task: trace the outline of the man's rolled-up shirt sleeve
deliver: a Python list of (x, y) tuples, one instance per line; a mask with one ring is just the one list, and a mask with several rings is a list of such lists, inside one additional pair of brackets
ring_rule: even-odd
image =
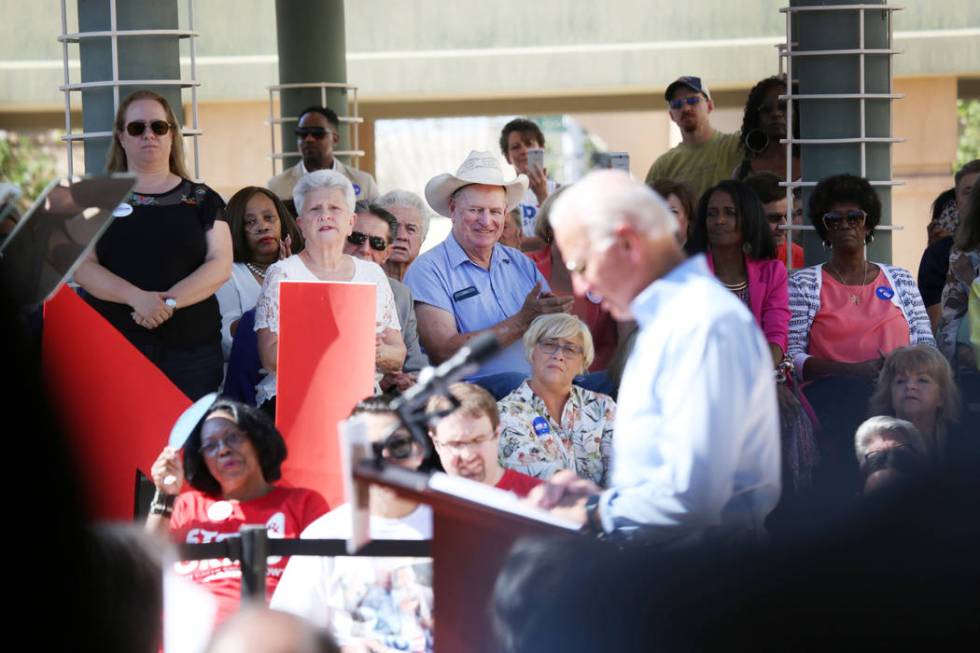
[[(630, 361), (639, 373), (629, 381), (642, 381), (650, 391), (642, 411), (627, 416), (620, 413), (616, 431), (618, 458), (629, 458), (625, 465), (618, 462), (611, 489), (601, 495), (600, 510), (604, 531), (626, 535), (644, 526), (644, 537), (667, 542), (721, 524), (722, 513), (742, 475), (750, 479), (758, 469), (778, 468), (778, 429), (774, 391), (754, 378), (768, 355), (760, 333), (748, 338), (742, 325), (719, 323), (695, 333), (675, 334), (667, 356), (655, 365), (645, 360)], [(752, 430), (770, 435), (775, 442), (768, 443), (765, 435), (748, 442)], [(758, 468), (741, 469), (754, 456), (758, 456)], [(757, 421), (759, 428), (731, 428), (735, 425), (749, 426)], [(778, 474), (775, 491), (778, 497)]]

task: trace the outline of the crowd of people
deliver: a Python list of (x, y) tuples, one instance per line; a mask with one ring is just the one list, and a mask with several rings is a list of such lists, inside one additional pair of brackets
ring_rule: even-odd
[[(866, 251), (884, 217), (879, 195), (868, 179), (840, 173), (820, 179), (803, 210), (801, 197), (790, 203), (780, 181), (801, 179), (804, 163), (778, 142), (787, 132), (786, 80), (765, 78), (748, 93), (741, 132), (726, 135), (711, 126), (712, 94), (701, 78), (685, 75), (666, 87), (665, 102), (683, 140), (654, 162), (644, 184), (612, 170), (560, 187), (528, 152), (546, 146), (537, 124), (521, 117), (506, 124), (500, 136), (500, 152), (470, 151), (456, 171), (431, 178), (422, 198), (402, 188), (382, 193), (372, 177), (334, 158), (340, 123), (333, 110), (313, 106), (301, 113), (295, 132), (302, 160), (261, 187), (244, 187), (226, 202), (185, 170), (179, 128), (166, 99), (140, 90), (119, 103), (108, 169), (136, 174), (135, 190), (74, 278), (88, 301), (192, 399), (222, 391), (182, 449), (164, 448), (153, 468), (155, 495), (147, 525), (184, 542), (221, 540), (243, 523), (263, 523), (278, 537), (347, 538), (350, 506), (330, 507), (313, 491), (276, 485), (287, 448), (274, 423), (280, 286), (283, 280), (363, 282), (376, 286), (375, 394), (355, 407), (393, 465), (415, 470), (424, 464), (421, 447), (398, 423), (390, 401), (415, 383), (422, 368), (445, 361), (476, 336), (493, 332), (503, 351), (451, 391), (457, 402), (435, 398), (428, 410), (446, 415), (429, 433), (438, 469), (517, 495), (604, 538), (663, 546), (722, 540), (758, 542), (796, 520), (791, 513), (814, 502), (843, 503), (920, 473), (976, 459), (980, 446), (980, 279), (980, 160), (959, 169), (952, 192), (938, 198), (917, 282), (907, 269), (867, 259)], [(432, 650), (431, 563), (424, 559), (302, 559), (268, 565), (271, 604), (330, 628), (341, 644), (361, 643), (369, 650)], [(373, 487), (369, 503), (373, 537), (426, 540), (432, 536), (430, 509)], [(225, 566), (193, 562), (181, 570), (222, 597), (222, 619), (234, 611), (240, 580)], [(805, 215), (825, 246), (825, 262), (807, 261), (798, 243), (788, 249), (785, 233)], [(420, 254), (431, 212), (450, 218), (453, 229), (443, 242)], [(514, 166), (518, 176), (506, 179), (500, 159)]]

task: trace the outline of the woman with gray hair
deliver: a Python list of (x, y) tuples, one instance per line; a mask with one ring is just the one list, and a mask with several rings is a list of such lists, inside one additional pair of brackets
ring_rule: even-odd
[(271, 413), (275, 411), (276, 373), (279, 321), (279, 285), (282, 280), (303, 281), (328, 281), (374, 283), (376, 287), (376, 371), (382, 374), (401, 369), (406, 353), (391, 289), (383, 270), (375, 263), (359, 260), (343, 253), (344, 244), (351, 233), (356, 219), (354, 189), (346, 176), (331, 170), (319, 170), (303, 176), (294, 188), (293, 197), (298, 214), (297, 223), (307, 244), (303, 251), (271, 265), (268, 269), (256, 310), (255, 329), (258, 336), (259, 353), (264, 369), (269, 372), (257, 386), (256, 403)]
[(590, 332), (584, 323), (573, 315), (558, 313), (539, 316), (533, 321), (523, 337), (525, 352), (532, 369), (532, 376), (498, 403), (502, 428), (499, 456), (503, 466), (537, 478), (547, 479), (560, 470), (568, 469), (604, 487), (609, 477), (613, 427), (616, 407), (612, 397), (573, 385), (573, 378), (587, 370), (595, 354)]
[(924, 438), (914, 424), (905, 420), (888, 416), (876, 416), (868, 419), (859, 426), (855, 435), (855, 452), (859, 463), (862, 480), (862, 493), (866, 495), (880, 489), (910, 480), (927, 472), (929, 467)]

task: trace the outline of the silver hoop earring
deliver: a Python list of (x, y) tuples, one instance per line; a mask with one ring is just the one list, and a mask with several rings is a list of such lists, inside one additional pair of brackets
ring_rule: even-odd
[(769, 138), (767, 134), (760, 129), (757, 128), (749, 131), (746, 135), (743, 142), (747, 150), (755, 154), (758, 154), (764, 151), (769, 145)]

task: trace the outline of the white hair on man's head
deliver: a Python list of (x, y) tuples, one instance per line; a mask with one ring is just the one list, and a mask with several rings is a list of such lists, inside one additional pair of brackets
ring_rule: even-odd
[(924, 438), (913, 423), (895, 417), (882, 415), (872, 417), (864, 421), (858, 428), (855, 434), (855, 453), (859, 463), (863, 463), (870, 447), (878, 436), (882, 434), (888, 434), (888, 438), (900, 443), (910, 445), (917, 449), (921, 453), (925, 453), (926, 449)]
[(405, 206), (417, 210), (421, 217), (422, 223), (421, 227), (423, 241), (427, 235), (430, 224), (431, 215), (425, 202), (420, 196), (407, 190), (399, 189), (394, 189), (383, 194), (373, 202), (374, 205), (385, 209), (389, 209), (393, 206)]
[(353, 213), (355, 208), (356, 196), (353, 186), (349, 179), (341, 173), (327, 169), (321, 169), (306, 174), (298, 181), (293, 190), (293, 198), (298, 216), (302, 213), (306, 196), (312, 189), (337, 189), (343, 192), (348, 211)]
[(556, 231), (564, 224), (574, 222), (584, 227), (590, 240), (597, 243), (607, 241), (619, 226), (627, 224), (648, 237), (657, 239), (675, 235), (679, 228), (677, 220), (664, 199), (647, 186), (633, 179), (621, 170), (598, 170), (590, 173), (580, 181), (572, 185), (556, 199), (550, 214), (551, 227)]

